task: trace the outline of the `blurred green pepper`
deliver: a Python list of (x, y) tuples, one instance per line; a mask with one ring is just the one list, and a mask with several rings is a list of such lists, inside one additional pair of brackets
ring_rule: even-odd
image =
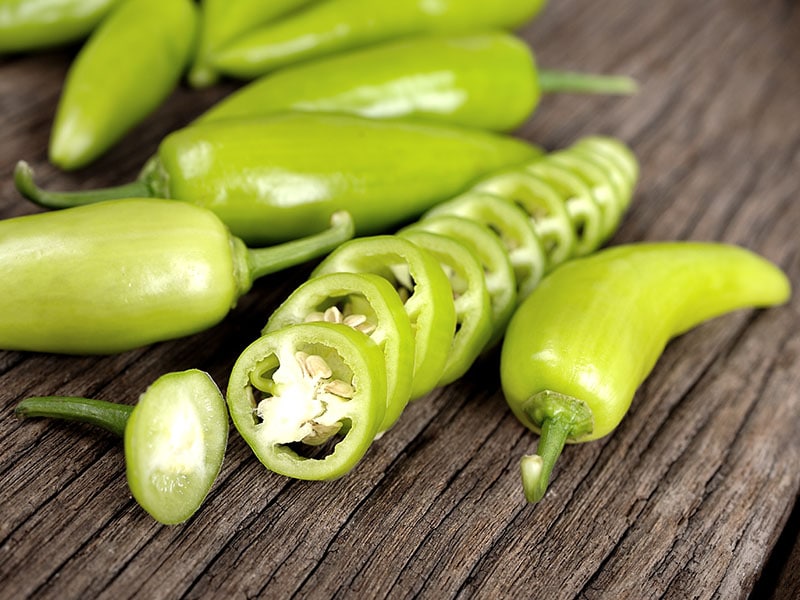
[(225, 44), (232, 41), (238, 37), (272, 21), (315, 0), (276, 0), (264, 1), (242, 0), (202, 0), (201, 6), (199, 38), (193, 64), (189, 73), (189, 83), (195, 87), (206, 87), (216, 82), (218, 75), (210, 62), (212, 54)]
[(79, 40), (87, 36), (119, 0), (0, 0), (0, 53), (22, 52), (47, 48)]
[(533, 54), (526, 44), (511, 34), (503, 32), (491, 32), (467, 36), (423, 37), (394, 41), (285, 68), (251, 83), (223, 100), (199, 118), (198, 122), (262, 115), (285, 111), (348, 113), (371, 118), (416, 117), (497, 131), (512, 130), (524, 122), (534, 110), (542, 92), (575, 91), (598, 93), (630, 93), (635, 90), (635, 83), (628, 78), (537, 70)]
[(352, 223), (346, 214), (337, 214), (331, 229), (312, 237), (269, 248), (249, 250), (209, 211), (189, 204), (153, 199), (131, 199), (106, 202), (54, 212), (0, 220), (0, 348), (7, 349), (80, 354), (114, 353), (198, 332), (219, 322), (250, 288), (254, 279), (325, 254), (352, 235)]
[(212, 58), (214, 66), (224, 74), (247, 79), (255, 78), (279, 67), (341, 51), (417, 34), (460, 34), (499, 28), (508, 29), (520, 26), (539, 12), (544, 4), (544, 0), (497, 0), (490, 2), (482, 0), (395, 0), (382, 2), (373, 0), (330, 0), (315, 4), (286, 18), (253, 31), (222, 47)]
[(790, 296), (790, 284), (785, 274), (772, 263), (742, 248), (722, 244), (691, 242), (630, 244), (605, 250), (592, 256), (568, 262), (547, 276), (515, 312), (508, 329), (501, 356), (501, 382), (509, 405), (520, 422), (541, 435), (536, 455), (523, 457), (521, 467), (525, 495), (531, 503), (543, 498), (551, 472), (566, 442), (574, 443), (598, 439), (610, 433), (625, 416), (637, 388), (650, 372), (669, 340), (706, 320), (745, 307), (765, 307), (784, 303)]
[(114, 198), (149, 196), (182, 200), (203, 206), (215, 212), (235, 235), (254, 245), (270, 244), (309, 235), (325, 228), (333, 212), (343, 209), (352, 215), (359, 233), (374, 233), (410, 220), (438, 202), (456, 195), (482, 175), (538, 157), (542, 152), (524, 141), (475, 130), (396, 121), (377, 121), (342, 115), (320, 115), (296, 113), (255, 119), (219, 121), (188, 127), (168, 135), (135, 184), (88, 192), (54, 193), (36, 189), (29, 166), (20, 163), (15, 174), (17, 187), (27, 197), (47, 207), (66, 207)]
[(156, 108), (172, 92), (189, 60), (193, 48), (197, 22), (196, 8), (190, 0), (126, 0), (105, 19), (79, 53), (68, 74), (56, 114), (50, 141), (49, 156), (52, 163), (63, 169), (75, 169), (86, 165), (103, 153)]

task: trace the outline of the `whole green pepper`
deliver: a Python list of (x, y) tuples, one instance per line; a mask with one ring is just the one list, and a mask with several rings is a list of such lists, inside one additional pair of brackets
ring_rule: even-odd
[(380, 2), (373, 0), (327, 0), (310, 6), (284, 19), (253, 31), (222, 47), (212, 58), (213, 64), (221, 73), (245, 79), (255, 78), (279, 67), (341, 51), (417, 34), (460, 34), (501, 28), (511, 29), (521, 25), (537, 14), (544, 5), (544, 0), (497, 0), (491, 3), (480, 0), (396, 0)]
[(63, 169), (75, 169), (86, 165), (107, 150), (152, 111), (172, 92), (189, 60), (193, 48), (197, 22), (196, 8), (190, 0), (126, 0), (105, 19), (78, 54), (68, 74), (57, 110), (50, 140), (49, 157), (51, 162)]
[(541, 93), (575, 90), (598, 93), (631, 93), (636, 85), (628, 78), (537, 71), (533, 54), (525, 43), (507, 32), (490, 32), (467, 36), (419, 37), (394, 41), (285, 68), (251, 83), (223, 100), (199, 118), (198, 122), (269, 114), (285, 111), (348, 113), (371, 118), (415, 117), (496, 131), (507, 131), (516, 128), (528, 118), (538, 104)]
[(272, 0), (268, 1), (238, 0), (202, 0), (201, 4), (199, 37), (194, 59), (189, 75), (189, 83), (195, 87), (206, 87), (216, 82), (218, 75), (210, 62), (211, 57), (220, 47), (241, 35), (272, 21), (315, 0)]
[(370, 338), (345, 324), (324, 322), (295, 324), (267, 333), (248, 346), (234, 364), (227, 389), (227, 402), (234, 425), (262, 463), (272, 471), (291, 477), (310, 480), (332, 479), (344, 475), (362, 458), (380, 429), (386, 405), (385, 367), (382, 352)]
[(332, 228), (315, 236), (269, 248), (251, 250), (233, 236), (212, 212), (186, 203), (151, 199), (129, 199), (112, 201), (54, 212), (0, 220), (0, 348), (7, 349), (82, 354), (112, 353), (198, 332), (219, 322), (251, 286), (253, 279), (322, 255), (353, 235), (352, 222), (346, 214), (336, 214)]
[(739, 247), (710, 243), (676, 242), (625, 245), (605, 250), (587, 258), (572, 261), (552, 272), (518, 309), (509, 325), (501, 355), (501, 383), (510, 408), (525, 426), (541, 434), (536, 455), (523, 457), (521, 467), (525, 495), (531, 503), (543, 497), (554, 465), (566, 442), (582, 442), (597, 439), (610, 433), (622, 420), (640, 383), (647, 377), (669, 340), (704, 321), (739, 308), (773, 306), (787, 301), (791, 286), (781, 270), (766, 260)]
[(87, 36), (119, 0), (0, 0), (0, 53), (23, 52), (47, 48), (79, 40)]
[(235, 235), (254, 245), (271, 244), (312, 234), (326, 227), (332, 213), (343, 209), (353, 216), (358, 234), (375, 233), (411, 219), (438, 202), (459, 193), (478, 178), (500, 168), (533, 159), (542, 151), (520, 140), (476, 130), (394, 121), (375, 121), (351, 116), (295, 113), (252, 119), (212, 122), (182, 129), (167, 136), (136, 182), (119, 188), (73, 193), (51, 193), (35, 188), (29, 168), (22, 163), (15, 174), (18, 189), (27, 197), (44, 206), (61, 207), (90, 203), (110, 198), (150, 196), (183, 200), (203, 206), (215, 212)]
[(70, 397), (32, 397), (22, 401), (14, 411), (21, 417), (47, 417), (82, 422), (102, 427), (124, 438), (127, 481), (134, 498), (153, 518), (164, 524), (178, 524), (190, 518), (202, 504), (222, 466), (226, 447), (229, 427), (225, 402), (220, 391), (208, 374), (197, 370), (165, 374), (147, 388), (135, 406), (125, 405), (91, 399)]

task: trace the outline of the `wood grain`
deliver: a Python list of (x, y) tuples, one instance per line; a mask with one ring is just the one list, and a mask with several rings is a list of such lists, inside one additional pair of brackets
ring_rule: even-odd
[[(339, 481), (320, 483), (291, 481), (265, 471), (234, 432), (220, 477), (202, 510), (185, 526), (160, 527), (137, 506), (127, 490), (120, 441), (88, 427), (14, 418), (13, 406), (29, 394), (74, 394), (130, 403), (161, 373), (194, 367), (207, 370), (224, 388), (231, 365), (276, 305), (308, 275), (305, 267), (262, 279), (223, 324), (196, 336), (109, 357), (68, 357), (3, 351), (0, 360), (0, 598), (416, 597), (429, 598), (743, 598), (749, 595), (768, 561), (770, 568), (757, 589), (778, 599), (798, 596), (797, 517), (789, 521), (800, 489), (800, 313), (797, 296), (785, 307), (764, 311), (742, 311), (705, 324), (670, 343), (619, 429), (601, 441), (568, 448), (556, 468), (548, 497), (537, 506), (525, 505), (516, 464), (522, 454), (534, 450), (536, 439), (511, 416), (500, 393), (496, 354), (483, 358), (465, 378), (412, 404), (395, 427), (375, 443), (358, 468)], [(669, 2), (558, 0), (521, 32), (546, 67), (627, 74), (639, 80), (642, 90), (631, 98), (551, 96), (517, 134), (552, 148), (564, 147), (584, 134), (614, 134), (631, 144), (643, 167), (633, 206), (612, 243), (674, 239), (717, 240), (745, 245), (783, 266), (796, 286), (800, 280), (800, 8), (789, 0), (676, 0)], [(10, 173), (20, 157), (32, 162), (43, 185), (64, 189), (99, 187), (132, 180), (165, 133), (181, 126), (236, 86), (229, 82), (202, 92), (182, 88), (109, 154), (81, 173), (63, 174), (46, 163), (46, 144), (60, 87), (75, 49), (0, 59), (0, 217), (37, 211), (14, 191)]]

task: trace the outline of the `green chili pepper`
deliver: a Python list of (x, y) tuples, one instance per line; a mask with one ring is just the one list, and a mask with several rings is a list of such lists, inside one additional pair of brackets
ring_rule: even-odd
[(142, 394), (136, 407), (91, 399), (70, 397), (32, 397), (21, 402), (15, 412), (22, 417), (50, 417), (82, 422), (102, 427), (118, 435), (124, 435), (125, 458), (128, 484), (135, 499), (153, 518), (164, 524), (178, 524), (190, 518), (202, 504), (217, 476), (223, 462), (229, 428), (226, 407), (220, 391), (208, 374), (197, 369), (161, 376)]
[(414, 366), (414, 334), (403, 304), (394, 287), (383, 277), (367, 273), (331, 273), (311, 278), (290, 295), (274, 312), (263, 330), (262, 335), (295, 323), (320, 321), (343, 323), (367, 335), (383, 351), (387, 388), (387, 397), (385, 413), (379, 431), (385, 431), (393, 425), (410, 399)]
[(137, 182), (119, 188), (71, 193), (45, 192), (34, 187), (30, 170), (22, 164), (14, 175), (21, 194), (47, 207), (63, 207), (100, 201), (108, 198), (153, 196), (183, 200), (204, 206), (216, 213), (235, 235), (256, 246), (302, 237), (324, 229), (333, 211), (345, 210), (353, 216), (358, 234), (376, 233), (413, 218), (431, 206), (464, 190), (476, 179), (498, 169), (533, 159), (541, 151), (520, 140), (480, 131), (407, 122), (377, 121), (342, 115), (285, 114), (257, 119), (220, 121), (185, 128), (167, 136)]
[(335, 272), (373, 273), (385, 278), (399, 290), (414, 333), (415, 352), (411, 398), (416, 399), (426, 394), (435, 388), (446, 362), (455, 331), (456, 319), (455, 307), (448, 279), (438, 262), (429, 252), (402, 238), (385, 235), (351, 240), (341, 245), (320, 263), (312, 273), (312, 277)]
[(119, 0), (49, 0), (45, 1), (17, 0), (0, 0), (0, 53), (23, 52), (47, 48), (79, 40), (87, 36)]
[(231, 373), (226, 399), (234, 425), (262, 463), (272, 471), (294, 478), (313, 480), (338, 478), (348, 472), (367, 451), (382, 423), (386, 404), (386, 390), (383, 352), (365, 335), (344, 324), (319, 322), (291, 325), (264, 335), (251, 344), (238, 358)]
[(189, 73), (189, 82), (195, 87), (206, 87), (216, 82), (218, 75), (210, 62), (212, 55), (222, 46), (238, 37), (270, 22), (291, 11), (310, 3), (315, 0), (272, 0), (268, 2), (248, 0), (203, 0), (201, 4), (201, 13), (199, 38), (192, 67)]
[(511, 410), (525, 426), (541, 434), (536, 455), (523, 457), (521, 469), (526, 498), (536, 503), (545, 493), (551, 471), (566, 442), (582, 442), (597, 439), (610, 433), (625, 416), (636, 390), (651, 371), (668, 340), (706, 320), (739, 308), (772, 306), (786, 301), (791, 291), (788, 279), (777, 267), (757, 255), (738, 247), (709, 243), (678, 242), (623, 245), (562, 266), (545, 279), (516, 312), (508, 328), (501, 356), (502, 386)]
[(544, 4), (544, 0), (498, 0), (491, 2), (476, 0), (394, 0), (390, 2), (377, 2), (373, 0), (329, 0), (312, 5), (301, 11), (277, 22), (255, 30), (222, 47), (212, 58), (214, 66), (222, 73), (242, 78), (253, 78), (279, 67), (321, 56), (416, 34), (458, 34), (502, 28), (511, 29), (521, 25), (537, 14)]
[(49, 161), (63, 169), (75, 169), (84, 166), (102, 154), (156, 108), (171, 92), (177, 83), (190, 57), (196, 32), (196, 8), (190, 0), (126, 0), (105, 19), (81, 50), (69, 71), (55, 117), (49, 148)]
[(194, 333), (221, 321), (256, 278), (322, 255), (352, 235), (352, 222), (346, 214), (336, 214), (332, 227), (321, 234), (275, 247), (251, 250), (231, 234), (212, 212), (186, 203), (149, 199), (116, 200), (57, 212), (30, 215), (0, 221), (0, 339), (0, 348), (9, 349), (84, 354), (117, 352)]
[[(518, 284), (516, 272), (528, 279), (542, 264), (541, 219), (537, 212), (529, 216), (524, 209), (535, 205), (535, 195), (518, 204), (515, 195), (493, 196), (473, 189), (441, 211), (432, 208), (420, 221), (401, 230), (397, 236), (377, 236), (349, 241), (335, 250), (275, 313), (265, 329), (269, 337), (284, 334), (294, 341), (297, 323), (320, 320), (348, 325), (365, 341), (383, 345), (383, 359), (376, 374), (388, 378), (389, 390), (398, 385), (398, 378), (410, 385), (412, 399), (462, 376), (487, 347), (500, 339), (517, 299)], [(301, 378), (282, 375), (275, 379), (277, 362), (289, 360), (290, 351), (281, 359), (271, 358), (263, 369), (256, 366), (264, 357), (275, 355), (275, 340), (239, 359), (242, 365), (228, 400), (237, 405), (245, 438), (268, 468), (295, 477), (319, 479), (338, 476), (353, 467), (366, 450), (369, 434), (361, 429), (358, 451), (334, 451), (341, 458), (329, 464), (314, 460), (312, 477), (297, 451), (317, 441), (317, 435), (339, 417), (314, 421), (321, 408), (316, 397), (320, 386), (303, 383)], [(539, 159), (545, 162), (557, 156), (569, 163), (570, 172), (588, 186), (599, 207), (602, 201), (619, 216), (629, 202), (636, 166), (628, 149), (610, 139), (578, 143), (568, 149)], [(564, 207), (570, 196), (531, 175), (524, 175), (538, 183), (537, 189), (549, 189), (562, 210), (557, 217), (551, 214), (544, 219), (562, 219), (567, 229), (576, 226)], [(378, 432), (386, 430), (397, 419), (406, 401), (396, 402), (391, 390), (381, 409), (386, 411)], [(280, 382), (279, 401), (261, 407), (261, 400), (252, 398), (253, 387), (271, 396), (278, 378)], [(410, 349), (414, 357), (413, 369), (399, 367), (395, 375), (395, 348), (407, 355)], [(268, 428), (267, 423), (277, 423), (277, 429), (260, 438), (255, 431)], [(384, 309), (402, 302), (406, 311)], [(522, 164), (515, 173), (525, 174), (529, 164)], [(300, 447), (285, 449), (311, 435)], [(383, 278), (393, 283), (373, 288)], [(265, 370), (268, 376), (262, 381), (258, 374)], [(413, 334), (413, 342), (408, 341), (408, 327)], [(556, 263), (548, 261), (544, 268), (553, 268)], [(487, 181), (493, 186), (498, 182), (493, 177)]]
[(556, 92), (566, 88), (597, 93), (631, 93), (636, 86), (629, 78), (546, 72), (537, 72), (533, 55), (526, 44), (509, 33), (491, 32), (464, 36), (411, 38), (387, 43), (286, 68), (262, 78), (235, 92), (200, 117), (197, 122), (265, 115), (285, 111), (348, 113), (371, 118), (415, 117), (498, 131), (514, 130), (529, 117), (538, 103), (542, 92)]

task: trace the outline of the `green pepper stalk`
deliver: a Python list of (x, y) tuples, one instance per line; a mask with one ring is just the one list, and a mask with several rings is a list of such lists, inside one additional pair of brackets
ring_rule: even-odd
[(227, 97), (200, 117), (197, 122), (264, 115), (287, 111), (346, 113), (372, 118), (417, 118), (496, 131), (510, 131), (522, 124), (535, 109), (542, 93), (569, 91), (597, 93), (629, 94), (635, 91), (636, 84), (629, 78), (545, 71), (537, 71), (533, 54), (524, 42), (507, 32), (488, 32), (468, 36), (420, 37), (390, 42), (291, 66), (260, 78)]
[(148, 162), (137, 182), (120, 187), (87, 192), (55, 193), (36, 188), (29, 169), (20, 165), (15, 173), (17, 188), (26, 197), (46, 207), (65, 207), (122, 197), (152, 197), (175, 199), (197, 204), (214, 211), (233, 233), (251, 245), (273, 244), (310, 235), (326, 228), (332, 213), (343, 210), (352, 214), (358, 235), (377, 233), (411, 220), (435, 204), (461, 192), (474, 181), (498, 169), (528, 161), (542, 154), (538, 148), (511, 137), (458, 127), (394, 121), (377, 121), (351, 116), (292, 113), (252, 119), (233, 119), (188, 127), (168, 135), (160, 145), (156, 156)]
[(0, 221), (0, 348), (6, 349), (81, 354), (101, 354), (118, 352), (198, 332), (220, 322), (256, 279), (325, 254), (353, 235), (353, 222), (346, 213), (334, 213), (330, 228), (316, 235), (272, 247), (249, 250), (209, 211), (191, 204), (153, 199), (124, 199)]
[(197, 28), (197, 10), (192, 0), (127, 0), (113, 10), (94, 32), (78, 54), (68, 73), (56, 113), (49, 145), (49, 161), (63, 169), (70, 170), (85, 166), (102, 154), (163, 102), (177, 84), (191, 55)]
[(189, 83), (196, 88), (206, 87), (214, 84), (220, 77), (211, 64), (211, 58), (218, 49), (242, 35), (279, 18), (288, 13), (310, 3), (315, 0), (272, 0), (268, 2), (255, 2), (251, 0), (203, 0), (201, 4), (199, 37), (193, 63), (188, 75)]
[(33, 9), (30, 0), (0, 0), (0, 54), (39, 50), (76, 41), (86, 37), (118, 2), (118, 0), (48, 0), (45, 8), (39, 7)]
[(252, 79), (280, 67), (307, 60), (394, 39), (424, 34), (461, 34), (494, 29), (514, 29), (532, 18), (543, 8), (544, 0), (497, 0), (490, 2), (475, 0), (453, 0), (429, 2), (417, 0), (394, 0), (390, 2), (377, 2), (373, 0), (329, 0), (314, 4), (283, 19), (255, 30), (222, 47), (212, 58), (213, 65), (223, 74), (246, 79)]
[(273, 472), (300, 479), (313, 480), (333, 479), (344, 475), (363, 457), (379, 430), (386, 406), (386, 386), (383, 353), (369, 337), (343, 323), (311, 322), (290, 325), (263, 335), (244, 350), (232, 368), (227, 393), (227, 402), (234, 425), (262, 463)]
[(229, 429), (225, 402), (220, 391), (208, 374), (197, 369), (163, 375), (149, 386), (134, 407), (93, 399), (53, 396), (28, 398), (18, 405), (15, 412), (22, 418), (45, 417), (81, 422), (101, 427), (124, 438), (127, 482), (134, 498), (157, 521), (169, 525), (185, 522), (199, 509), (222, 467)]
[(527, 501), (536, 502), (544, 496), (552, 469), (565, 444), (594, 440), (609, 434), (624, 417), (638, 387), (651, 371), (668, 341), (707, 320), (741, 308), (774, 306), (785, 302), (790, 296), (790, 284), (784, 273), (770, 262), (742, 248), (721, 244), (693, 242), (675, 242), (625, 245), (602, 251), (593, 256), (569, 262), (550, 274), (517, 310), (507, 331), (501, 354), (501, 381), (509, 406), (520, 421), (541, 436), (536, 455), (524, 457), (520, 466)]

